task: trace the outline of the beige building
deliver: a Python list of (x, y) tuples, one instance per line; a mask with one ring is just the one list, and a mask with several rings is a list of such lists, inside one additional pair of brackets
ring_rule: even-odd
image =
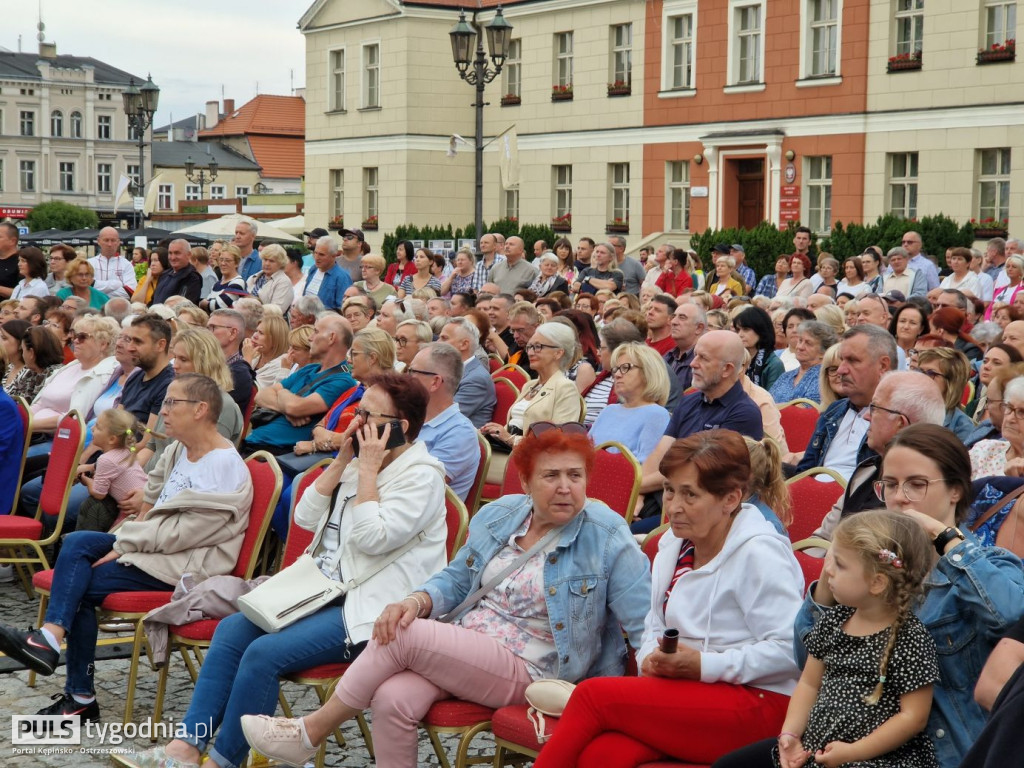
[[(41, 43), (38, 54), (0, 50), (0, 206), (29, 208), (44, 201), (59, 200), (97, 211), (104, 221), (113, 221), (114, 196), (121, 175), (137, 179), (139, 168), (138, 147), (123, 110), (122, 94), (133, 77), (138, 86), (146, 81), (89, 57), (58, 55), (54, 43)], [(150, 162), (148, 143), (143, 162), (148, 168)]]

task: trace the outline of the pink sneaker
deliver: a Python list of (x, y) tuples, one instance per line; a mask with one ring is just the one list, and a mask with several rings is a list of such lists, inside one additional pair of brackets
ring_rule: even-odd
[(290, 765), (301, 768), (317, 753), (317, 747), (306, 746), (309, 743), (300, 719), (278, 718), (262, 715), (243, 715), (241, 719), (241, 728), (246, 739), (250, 746), (264, 756), (279, 760)]

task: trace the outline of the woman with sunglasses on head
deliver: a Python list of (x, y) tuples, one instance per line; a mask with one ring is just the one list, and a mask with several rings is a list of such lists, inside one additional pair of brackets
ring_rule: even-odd
[(866, 292), (878, 294), (882, 291), (884, 283), (884, 275), (880, 272), (884, 267), (882, 252), (877, 246), (868, 246), (861, 255), (860, 258), (864, 273), (863, 280), (867, 285)]
[(938, 386), (944, 398), (946, 414), (943, 426), (951, 431), (965, 442), (974, 429), (974, 424), (960, 406), (964, 391), (970, 376), (970, 364), (965, 355), (956, 349), (938, 347), (920, 350), (917, 354), (914, 369), (932, 379)]
[(421, 584), (402, 601), (388, 606), (376, 621), (369, 645), (346, 671), (330, 700), (318, 711), (300, 720), (244, 717), (241, 725), (250, 744), (262, 754), (301, 766), (339, 724), (371, 708), (376, 765), (392, 768), (417, 765), (417, 724), (434, 702), (452, 696), (492, 708), (525, 703), (526, 686), (540, 678), (556, 678), (574, 683), (586, 678), (622, 674), (625, 655), (624, 635), (637, 648), (651, 585), (646, 559), (632, 540), (623, 518), (601, 502), (587, 499), (586, 488), (595, 450), (580, 424), (537, 423), (515, 446), (515, 461), (526, 495), (510, 495), (484, 506), (471, 520), (468, 540), (449, 566)]

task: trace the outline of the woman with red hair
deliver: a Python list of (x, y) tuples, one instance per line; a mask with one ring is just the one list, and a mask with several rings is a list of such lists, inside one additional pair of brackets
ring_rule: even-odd
[(962, 311), (953, 307), (942, 307), (931, 314), (928, 319), (932, 334), (940, 336), (966, 355), (969, 360), (973, 361), (980, 360), (983, 354), (971, 336), (965, 332), (964, 325), (967, 315)]
[(516, 445), (513, 455), (526, 495), (510, 495), (484, 506), (471, 520), (468, 540), (449, 566), (400, 602), (387, 606), (375, 623), (371, 641), (340, 679), (334, 695), (320, 710), (300, 720), (244, 715), (241, 725), (251, 746), (264, 755), (302, 766), (337, 726), (370, 707), (376, 763), (381, 766), (417, 765), (417, 725), (434, 701), (453, 696), (494, 708), (525, 703), (525, 687), (538, 678), (558, 678), (574, 683), (587, 677), (622, 674), (626, 651), (623, 634), (638, 648), (651, 583), (646, 560), (631, 537), (623, 518), (601, 502), (587, 499), (587, 478), (593, 466), (594, 448), (581, 425), (537, 422)]
[(812, 267), (810, 259), (804, 254), (795, 252), (789, 259), (790, 276), (781, 282), (774, 298), (799, 297), (806, 298), (815, 291), (810, 279)]
[[(795, 617), (800, 607), (804, 580), (789, 543), (752, 505), (745, 503), (751, 479), (750, 455), (743, 437), (732, 430), (704, 431), (674, 442), (658, 466), (665, 478), (663, 504), (671, 529), (662, 536), (653, 566), (651, 602), (637, 656), (641, 676), (587, 680), (576, 687), (556, 731), (535, 762), (535, 768), (623, 768), (670, 757), (688, 763), (707, 763), (756, 739), (778, 736), (799, 672), (792, 655)], [(676, 630), (678, 647), (661, 646), (667, 630)]]

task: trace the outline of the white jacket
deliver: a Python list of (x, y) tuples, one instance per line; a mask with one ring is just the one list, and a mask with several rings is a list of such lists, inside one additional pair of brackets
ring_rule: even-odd
[[(378, 500), (355, 505), (359, 461), (354, 458), (343, 471), (336, 507), (343, 510), (340, 522), (340, 573), (347, 580), (378, 568), (381, 560), (422, 532), (425, 536), (420, 543), (346, 595), (343, 612), (348, 638), (354, 643), (369, 640), (373, 623), (387, 604), (398, 601), (447, 565), (444, 487), (444, 466), (430, 455), (422, 442), (416, 442), (377, 475)], [(329, 509), (330, 499), (311, 486), (295, 507), (295, 523), (306, 530), (315, 530), (315, 542), (332, 516)]]
[(662, 606), (679, 555), (681, 540), (668, 531), (662, 536), (652, 572), (652, 605), (645, 622), (645, 632), (638, 656), (638, 664), (657, 646), (657, 640), (668, 626), (680, 630), (679, 643), (701, 652), (701, 682), (723, 682), (748, 685), (790, 695), (801, 673), (793, 658), (794, 619), (802, 603), (804, 577), (787, 539), (776, 532), (754, 506), (744, 503), (734, 520), (721, 552), (704, 566), (681, 576), (673, 589), (666, 608), (668, 620)]

